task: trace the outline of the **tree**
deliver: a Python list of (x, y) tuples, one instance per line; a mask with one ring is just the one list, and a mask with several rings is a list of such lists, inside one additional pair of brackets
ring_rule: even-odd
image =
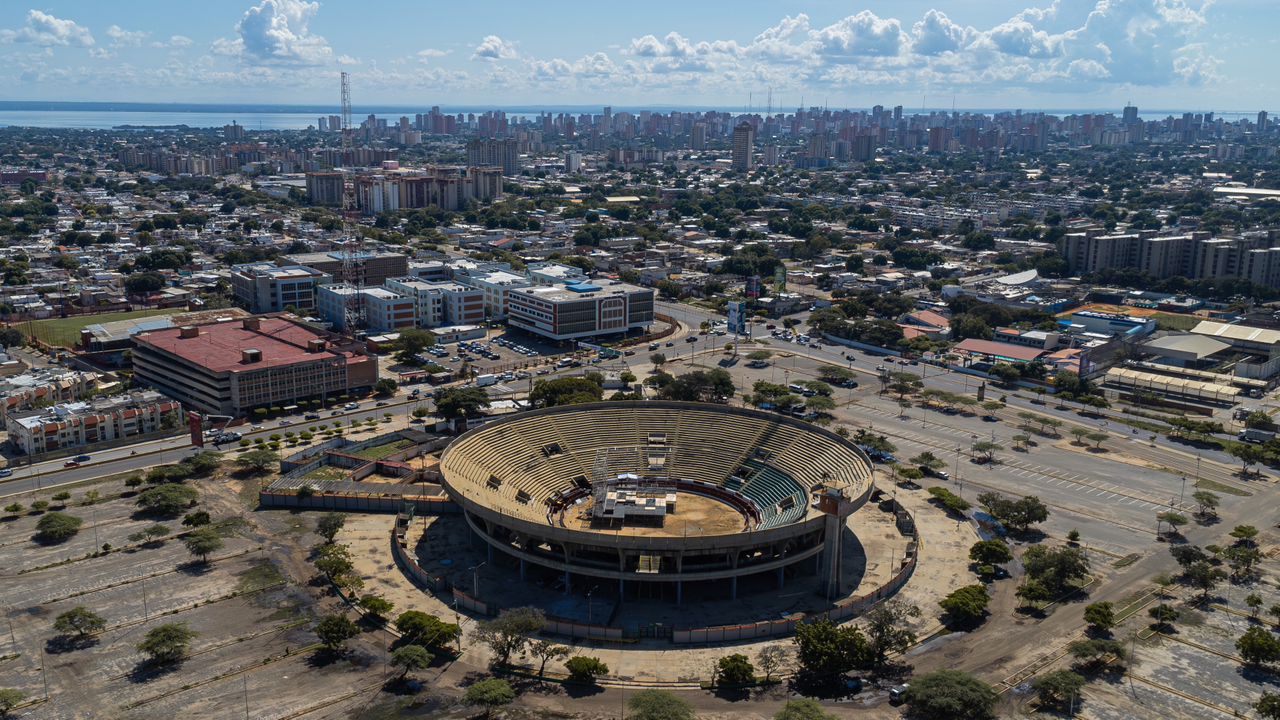
[(1094, 443), (1094, 450), (1101, 450), (1101, 444), (1110, 438), (1110, 435), (1103, 432), (1089, 432), (1086, 437)]
[(549, 407), (597, 402), (603, 398), (603, 385), (590, 377), (564, 377), (550, 380), (538, 380), (528, 398), (533, 407)]
[(970, 503), (946, 488), (939, 486), (935, 486), (927, 489), (928, 494), (936, 500), (947, 511), (956, 515), (961, 515), (971, 507)]
[(1000, 697), (990, 686), (967, 673), (955, 670), (940, 670), (913, 679), (907, 691), (905, 700), (913, 716), (925, 720), (983, 720), (994, 717), (994, 708)]
[(1192, 499), (1197, 505), (1197, 515), (1201, 517), (1216, 515), (1216, 510), (1220, 503), (1220, 497), (1215, 493), (1205, 490), (1197, 490), (1192, 493)]
[(1242, 465), (1241, 474), (1248, 476), (1250, 466), (1259, 463), (1266, 459), (1266, 455), (1261, 449), (1249, 444), (1238, 444), (1233, 446), (1229, 449), (1229, 453), (1241, 461)]
[(1253, 706), (1254, 710), (1258, 713), (1259, 717), (1265, 720), (1280, 720), (1280, 693), (1264, 692)]
[(170, 535), (171, 529), (167, 526), (160, 523), (155, 523), (140, 531), (130, 534), (127, 538), (132, 542), (147, 545), (158, 545), (160, 540)]
[(929, 451), (925, 451), (913, 457), (908, 461), (922, 469), (935, 470), (945, 467), (946, 462)]
[(191, 532), (184, 537), (183, 542), (189, 552), (200, 559), (200, 563), (206, 563), (209, 555), (223, 548), (225, 543), (222, 537), (212, 527), (201, 527)]
[(1163, 631), (1168, 629), (1180, 616), (1180, 611), (1173, 607), (1165, 603), (1161, 603), (1148, 610), (1148, 614), (1152, 619), (1156, 629)]
[(472, 387), (466, 388), (461, 387), (447, 389), (435, 395), (435, 403), (437, 411), (445, 418), (450, 420), (464, 416), (473, 418), (479, 416), (482, 410), (487, 409), (490, 405), (490, 398), (483, 388)]
[(4, 688), (0, 690), (0, 717), (7, 717), (10, 712), (21, 704), (26, 699), (26, 694), (15, 689)]
[(763, 647), (757, 655), (756, 664), (766, 673), (766, 682), (771, 682), (773, 673), (779, 670), (790, 658), (790, 651), (785, 645), (774, 644)]
[(870, 659), (870, 649), (866, 638), (858, 627), (853, 625), (838, 626), (826, 618), (815, 622), (797, 624), (793, 640), (796, 650), (796, 659), (801, 671), (820, 684), (833, 681), (837, 677), (857, 667), (868, 666)]
[(198, 494), (194, 488), (184, 485), (173, 483), (169, 483), (150, 488), (139, 495), (136, 503), (146, 511), (163, 516), (177, 516), (184, 510), (197, 502)]
[(1077, 660), (1080, 667), (1094, 669), (1101, 667), (1111, 662), (1124, 660), (1124, 648), (1121, 642), (1111, 639), (1088, 639), (1071, 642), (1068, 646), (1068, 652)]
[(244, 453), (236, 459), (236, 467), (254, 474), (261, 474), (280, 461), (280, 457), (267, 448), (261, 447)]
[(434, 658), (428, 650), (419, 645), (407, 644), (398, 648), (392, 653), (391, 660), (392, 665), (402, 668), (401, 679), (405, 678), (410, 671), (424, 669), (428, 667)]
[(1076, 697), (1087, 682), (1084, 677), (1070, 670), (1063, 669), (1040, 676), (1032, 682), (1032, 689), (1037, 693), (1037, 697), (1041, 705), (1052, 708), (1060, 708)]
[(993, 461), (996, 452), (1004, 449), (1003, 446), (988, 440), (983, 440), (974, 443), (971, 448), (983, 461), (989, 463)]
[(182, 525), (186, 527), (200, 527), (208, 525), (213, 521), (209, 513), (205, 511), (196, 511), (185, 515), (182, 521)]
[(391, 611), (394, 607), (393, 603), (380, 596), (373, 594), (368, 594), (361, 597), (358, 603), (360, 607), (364, 610), (371, 616), (377, 618), (385, 618)]
[(336, 613), (323, 616), (317, 623), (314, 630), (316, 635), (328, 650), (335, 651), (344, 650), (346, 641), (358, 635), (360, 631), (357, 625), (344, 614)]
[(734, 395), (735, 387), (732, 377), (727, 371), (718, 368), (711, 370), (698, 370), (678, 376), (658, 390), (658, 399), (725, 404)]
[(1075, 444), (1080, 445), (1084, 444), (1083, 439), (1092, 432), (1090, 429), (1082, 427), (1075, 427), (1068, 432), (1075, 437)]
[(398, 388), (398, 384), (394, 379), (388, 378), (381, 378), (374, 383), (374, 392), (379, 397), (389, 397), (395, 394)]
[(509, 704), (515, 700), (515, 691), (507, 680), (496, 678), (490, 678), (476, 683), (468, 687), (464, 695), (464, 702), (469, 705), (482, 706), (485, 710), (485, 718), (489, 717), (493, 709)]
[(656, 352), (649, 356), (650, 361), (656, 368), (661, 366), (666, 363), (667, 359), (664, 353)]
[(184, 623), (170, 623), (157, 626), (146, 633), (142, 642), (137, 645), (137, 650), (147, 655), (154, 664), (169, 664), (178, 662), (185, 658), (192, 642), (197, 636), (196, 632), (192, 630)]
[(557, 644), (549, 640), (532, 640), (529, 645), (529, 653), (540, 661), (538, 674), (539, 678), (543, 678), (545, 671), (545, 666), (550, 660), (555, 659), (565, 658), (569, 656), (571, 652), (569, 648), (565, 646)]
[(835, 716), (825, 711), (817, 701), (807, 698), (787, 701), (781, 710), (774, 715), (774, 720), (835, 720)]
[(1226, 573), (1220, 569), (1214, 567), (1206, 561), (1192, 563), (1184, 572), (1184, 579), (1189, 586), (1201, 591), (1200, 600), (1203, 602), (1208, 600), (1210, 594), (1222, 580), (1226, 578)]
[(354, 565), (351, 559), (348, 547), (344, 545), (324, 545), (318, 549), (314, 564), (318, 571), (332, 578), (337, 578), (350, 574), (354, 569)]
[(327, 544), (332, 544), (339, 532), (345, 527), (346, 515), (342, 513), (332, 512), (322, 515), (317, 521), (315, 532), (323, 538)]
[(998, 363), (990, 369), (989, 374), (1005, 385), (1011, 385), (1020, 379), (1022, 375), (1018, 368), (1008, 363)]
[(1108, 633), (1117, 624), (1112, 603), (1107, 601), (1100, 601), (1088, 605), (1084, 610), (1084, 619), (1092, 633), (1101, 635)]
[(396, 627), (404, 637), (406, 642), (423, 645), (429, 648), (442, 648), (453, 642), (460, 636), (461, 630), (457, 624), (447, 623), (436, 617), (420, 611), (406, 611), (398, 616), (395, 622)]
[(941, 600), (939, 604), (950, 620), (950, 625), (960, 628), (971, 628), (979, 624), (987, 614), (987, 608), (990, 598), (985, 585), (977, 584), (959, 588)]
[(1251, 575), (1255, 565), (1262, 560), (1262, 553), (1255, 547), (1240, 545), (1233, 545), (1222, 550), (1221, 555), (1227, 562), (1232, 572), (1232, 578), (1242, 578)]
[(49, 543), (60, 543), (69, 539), (78, 533), (83, 522), (81, 518), (58, 512), (49, 512), (41, 517), (36, 526), (35, 538), (38, 542)]
[(1254, 619), (1257, 619), (1258, 611), (1262, 611), (1262, 595), (1255, 592), (1252, 592), (1244, 596), (1244, 605), (1249, 607), (1249, 615), (1252, 615)]
[(74, 635), (81, 639), (102, 631), (107, 626), (104, 618), (82, 606), (77, 606), (57, 616), (52, 627), (61, 635)]
[(1253, 545), (1259, 532), (1256, 527), (1249, 525), (1238, 525), (1231, 531), (1230, 536), (1236, 540), (1237, 544), (1242, 545), (1249, 546)]
[(1280, 661), (1280, 640), (1272, 633), (1258, 626), (1251, 626), (1237, 640), (1235, 645), (1242, 659), (1248, 664), (1254, 666), (1275, 663)]
[(1090, 569), (1088, 558), (1081, 549), (1069, 547), (1048, 548), (1041, 546), (1033, 546), (1024, 552), (1022, 560), (1027, 576), (1043, 584), (1055, 597), (1067, 590), (1068, 586), (1086, 578)]
[(997, 539), (990, 540), (980, 540), (970, 547), (969, 556), (972, 561), (979, 565), (999, 565), (1011, 561), (1013, 557), (1013, 553), (1004, 541)]
[(1027, 496), (1014, 501), (994, 492), (986, 492), (978, 495), (978, 503), (994, 518), (1010, 529), (1020, 533), (1025, 532), (1033, 525), (1047, 519), (1049, 514), (1047, 506), (1036, 496)]
[(634, 720), (694, 720), (695, 716), (692, 706), (685, 700), (667, 691), (654, 689), (647, 689), (636, 692), (628, 700), (628, 716)]
[(608, 666), (597, 658), (586, 656), (575, 656), (568, 659), (564, 664), (571, 680), (582, 683), (594, 684), (599, 676), (606, 675), (609, 671)]
[(864, 616), (869, 651), (873, 668), (883, 668), (887, 663), (887, 657), (890, 652), (904, 652), (914, 643), (916, 636), (909, 626), (912, 619), (919, 617), (920, 611), (918, 607), (898, 600), (888, 600), (877, 605)]
[(495, 619), (481, 623), (475, 632), (475, 639), (489, 646), (494, 656), (494, 664), (498, 666), (508, 665), (512, 655), (523, 651), (529, 641), (528, 636), (540, 632), (546, 624), (545, 615), (540, 609), (531, 607), (519, 607), (502, 611)]
[(717, 684), (732, 686), (743, 686), (755, 683), (755, 668), (745, 654), (736, 653), (720, 658), (717, 664)]
[(405, 328), (400, 330), (398, 342), (399, 349), (395, 357), (397, 361), (408, 364), (416, 364), (417, 360), (415, 356), (426, 348), (435, 344), (435, 336), (430, 332), (416, 328)]
[(1172, 545), (1169, 549), (1170, 553), (1175, 560), (1185, 572), (1192, 564), (1209, 560), (1208, 556), (1200, 547), (1193, 545)]

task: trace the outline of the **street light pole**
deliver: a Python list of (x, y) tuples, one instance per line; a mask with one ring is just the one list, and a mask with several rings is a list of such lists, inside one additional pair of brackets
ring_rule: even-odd
[(478, 575), (479, 569), (485, 565), (487, 561), (482, 561), (477, 565), (472, 567), (471, 569), (473, 573), (473, 595), (475, 600), (479, 601), (479, 592)]

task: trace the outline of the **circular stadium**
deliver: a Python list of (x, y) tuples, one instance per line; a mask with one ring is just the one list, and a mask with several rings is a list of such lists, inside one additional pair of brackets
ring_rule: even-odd
[[(618, 597), (634, 594), (680, 602), (688, 583), (727, 600), (737, 599), (739, 580), (766, 577), (781, 587), (787, 573), (818, 576), (820, 593), (831, 599), (841, 585), (841, 535), (849, 515), (865, 503), (872, 491), (872, 462), (855, 445), (825, 429), (773, 413), (699, 403), (646, 401), (593, 403), (535, 410), (487, 423), (460, 436), (443, 453), (440, 468), (446, 490), (463, 512), (468, 528), (486, 543), (491, 557), (499, 552), (515, 560), (521, 578), (534, 571), (559, 575), (566, 593), (586, 584), (616, 583)], [(775, 586), (754, 581), (749, 587)]]

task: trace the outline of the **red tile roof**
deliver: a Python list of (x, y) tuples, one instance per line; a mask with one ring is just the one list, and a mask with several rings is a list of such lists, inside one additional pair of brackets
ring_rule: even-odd
[[(231, 321), (198, 326), (199, 336), (191, 338), (181, 338), (179, 326), (135, 335), (135, 340), (180, 357), (213, 372), (245, 372), (300, 363), (313, 362), (322, 358), (346, 355), (349, 363), (367, 360), (365, 356), (327, 350), (317, 353), (307, 352), (307, 342), (326, 337), (296, 323), (279, 318), (262, 317), (258, 331), (243, 328), (243, 321)], [(256, 349), (261, 351), (262, 360), (246, 364), (241, 362), (241, 350)]]

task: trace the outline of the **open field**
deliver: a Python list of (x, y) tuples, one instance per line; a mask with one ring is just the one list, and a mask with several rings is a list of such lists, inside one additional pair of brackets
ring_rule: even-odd
[(368, 460), (380, 460), (399, 451), (406, 449), (415, 445), (414, 441), (406, 439), (398, 439), (396, 440), (360, 450), (350, 454)]
[(106, 323), (148, 317), (178, 314), (184, 310), (180, 308), (161, 308), (144, 310), (50, 319), (21, 324), (16, 326), (21, 331), (49, 345), (67, 347), (75, 346), (80, 341), (80, 331), (88, 325)]

